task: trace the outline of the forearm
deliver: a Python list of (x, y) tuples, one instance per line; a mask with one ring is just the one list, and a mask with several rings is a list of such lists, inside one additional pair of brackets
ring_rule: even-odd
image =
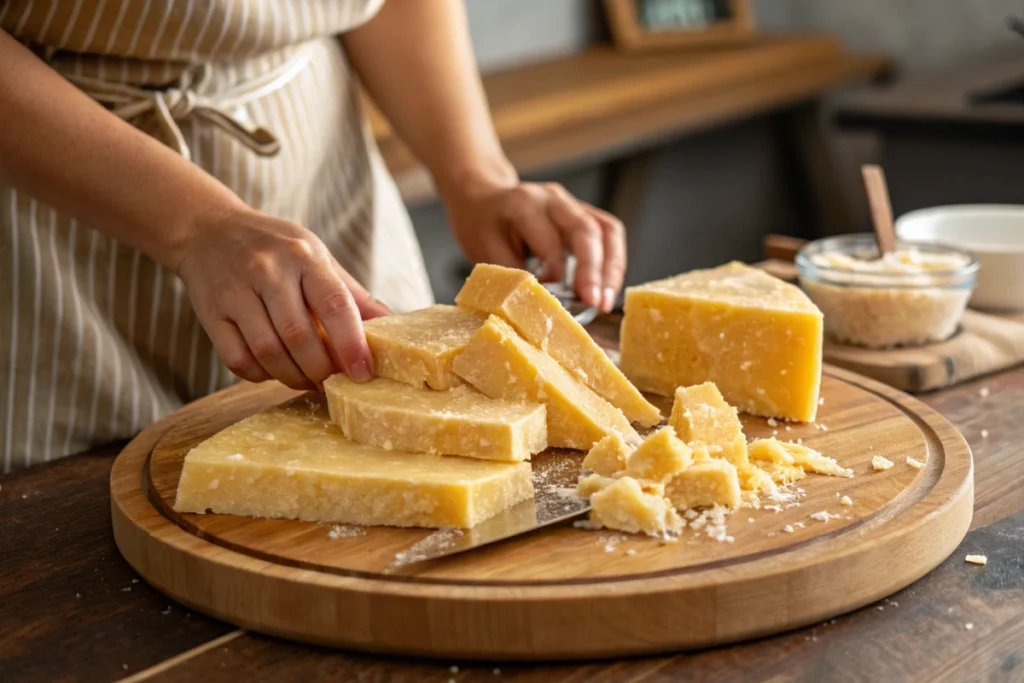
[(213, 177), (95, 103), (4, 32), (0, 33), (0, 122), (0, 183), (13, 187), (150, 256), (175, 270), (184, 244), (197, 225), (217, 215), (245, 207), (240, 199)]
[(431, 172), (443, 195), (447, 188), (479, 185), (510, 186), (518, 181), (516, 174), (503, 153), (493, 126), (473, 55), (462, 0), (387, 0), (378, 16), (366, 25), (345, 35), (343, 41), (350, 61), (369, 92), (397, 132)]

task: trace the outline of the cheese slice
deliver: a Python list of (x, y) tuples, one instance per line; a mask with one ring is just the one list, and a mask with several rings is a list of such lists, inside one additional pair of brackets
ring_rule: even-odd
[(177, 512), (215, 513), (324, 522), (434, 528), (453, 527), (468, 528), (533, 495), (530, 463), (500, 463), (467, 458), (388, 451), (346, 440), (338, 427), (330, 422), (324, 398), (316, 395), (305, 395), (290, 402), (260, 412), (220, 432), (193, 448), (185, 458), (174, 508)]
[(658, 409), (646, 400), (637, 389), (614, 364), (586, 331), (548, 290), (541, 285), (532, 274), (522, 270), (487, 264), (478, 264), (455, 299), (458, 306), (502, 317), (526, 340), (544, 351), (600, 396), (622, 411), (629, 421), (649, 427), (660, 423), (662, 418)]
[(339, 425), (344, 435), (351, 440), (389, 450), (447, 454), (510, 462), (522, 461), (547, 448), (546, 410), (542, 404), (504, 401), (492, 399), (464, 385), (441, 391), (419, 388), (384, 378), (377, 378), (358, 384), (341, 373), (328, 378), (324, 386), (332, 421)]
[(758, 270), (736, 262), (715, 269), (701, 270), (627, 289), (621, 336), (620, 366), (627, 377), (640, 389), (668, 396), (678, 387), (713, 381), (727, 400), (746, 413), (811, 423), (816, 416), (821, 373), (823, 332), (823, 316), (806, 295), (796, 287)]
[(684, 523), (670, 503), (663, 496), (644, 492), (639, 482), (631, 477), (623, 477), (595, 492), (590, 497), (591, 510), (590, 517), (591, 521), (606, 528), (632, 533), (643, 533), (653, 536), (661, 536), (680, 533)]
[(655, 432), (644, 440), (629, 457), (623, 475), (654, 482), (664, 482), (685, 469), (692, 463), (693, 457), (691, 450), (677, 437), (675, 431), (669, 426)]
[(726, 460), (714, 459), (709, 462), (693, 464), (672, 478), (666, 485), (666, 496), (677, 509), (684, 510), (700, 507), (711, 507), (717, 505), (722, 505), (732, 508), (738, 507), (741, 501), (741, 491), (736, 467)]
[(522, 339), (506, 322), (491, 315), (453, 363), (453, 368), (460, 377), (488, 396), (513, 401), (545, 403), (547, 410), (548, 446), (588, 450), (606, 436), (617, 434), (627, 443), (639, 443), (640, 437), (620, 412), (576, 379), (564, 368), (548, 356)]
[(592, 448), (582, 462), (581, 467), (582, 471), (590, 471), (600, 475), (610, 477), (625, 469), (631, 450), (617, 433), (605, 437)]
[(676, 388), (674, 403), (668, 423), (685, 443), (700, 442), (706, 445), (712, 457), (724, 458), (737, 467), (748, 462), (746, 441), (736, 408), (727, 403), (714, 383), (706, 382), (700, 385)]
[(463, 383), (451, 370), (452, 362), (483, 322), (484, 316), (452, 306), (438, 305), (403, 314), (378, 317), (364, 323), (366, 337), (373, 356), (376, 375), (420, 387), (425, 384), (434, 389), (443, 390)]

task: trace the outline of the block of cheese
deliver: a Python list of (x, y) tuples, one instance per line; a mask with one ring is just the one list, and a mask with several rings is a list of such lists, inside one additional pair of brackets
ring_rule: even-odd
[(324, 522), (434, 528), (472, 526), (533, 495), (530, 463), (500, 463), (468, 458), (388, 451), (347, 440), (329, 418), (325, 400), (318, 395), (304, 395), (290, 402), (263, 411), (221, 431), (195, 447), (186, 455), (174, 507), (177, 512), (203, 513), (208, 510), (215, 513)]
[(677, 388), (668, 425), (674, 428), (680, 439), (687, 443), (700, 442), (706, 444), (712, 457), (721, 457), (738, 466), (748, 462), (746, 442), (736, 408), (728, 404), (714, 383), (706, 382), (700, 385)]
[(604, 399), (623, 412), (629, 421), (649, 427), (658, 424), (662, 419), (659, 410), (645, 399), (640, 392), (614, 364), (586, 331), (548, 290), (541, 285), (532, 274), (522, 270), (487, 264), (478, 264), (455, 299), (460, 307), (499, 316), (508, 322), (524, 339), (543, 350)]
[(483, 322), (484, 316), (454, 306), (436, 305), (404, 314), (379, 317), (364, 323), (367, 341), (373, 356), (376, 375), (420, 387), (425, 384), (439, 391), (462, 383), (452, 371), (452, 362)]
[[(588, 498), (596, 492), (601, 490), (617, 482), (621, 477), (612, 477), (595, 474), (591, 474), (581, 478), (577, 485), (577, 493), (580, 497)], [(640, 480), (636, 480), (641, 489), (644, 493), (659, 496), (664, 496), (665, 490), (664, 484), (655, 482)]]
[(547, 408), (548, 446), (588, 450), (607, 435), (617, 434), (628, 444), (640, 442), (639, 436), (622, 413), (581, 383), (564, 368), (544, 353), (524, 340), (504, 320), (491, 315), (453, 363), (453, 369), (462, 379), (490, 397), (514, 401), (544, 403)]
[(644, 492), (639, 482), (629, 477), (622, 477), (590, 496), (591, 511), (590, 520), (607, 528), (632, 533), (642, 533), (653, 536), (663, 536), (667, 534), (677, 534), (682, 530), (683, 522), (670, 503), (662, 496)]
[(736, 262), (715, 269), (701, 270), (627, 289), (621, 335), (621, 369), (639, 389), (670, 396), (676, 387), (714, 381), (728, 401), (746, 413), (807, 422), (815, 420), (821, 373), (823, 330), (823, 315), (798, 287)]
[(774, 437), (754, 440), (748, 444), (748, 455), (750, 459), (755, 462), (761, 461), (766, 462), (772, 462), (784, 465), (792, 466), (794, 463), (794, 458), (781, 442)]
[(603, 476), (610, 477), (625, 469), (627, 461), (632, 450), (622, 439), (618, 434), (611, 434), (600, 440), (589, 452), (582, 462), (581, 467), (582, 471), (590, 471)]
[(781, 442), (780, 444), (793, 459), (795, 466), (799, 467), (806, 471), (824, 475), (851, 478), (855, 476), (852, 469), (842, 467), (834, 458), (828, 457), (819, 452), (801, 444)]
[(741, 503), (741, 491), (736, 467), (726, 460), (714, 459), (709, 462), (694, 464), (672, 478), (666, 485), (666, 496), (677, 509), (685, 510), (697, 507), (710, 507), (716, 505), (723, 505), (734, 509)]
[(504, 401), (492, 399), (465, 385), (441, 391), (417, 387), (379, 377), (363, 383), (354, 382), (345, 375), (337, 374), (325, 380), (324, 388), (332, 421), (340, 427), (344, 435), (351, 440), (389, 450), (458, 455), (498, 461), (519, 462), (547, 448), (546, 408), (541, 404)]
[(691, 450), (676, 435), (675, 431), (669, 426), (655, 432), (644, 440), (629, 457), (623, 475), (654, 482), (664, 482), (685, 469), (692, 463), (693, 457)]

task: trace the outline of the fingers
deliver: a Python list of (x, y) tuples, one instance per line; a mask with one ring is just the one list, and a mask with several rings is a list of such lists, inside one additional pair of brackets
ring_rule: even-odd
[(564, 277), (565, 253), (561, 235), (547, 207), (550, 200), (541, 186), (523, 184), (517, 187), (509, 200), (503, 207), (500, 219), (503, 223), (515, 225), (515, 231), (537, 258), (544, 262), (543, 279), (559, 280)]
[(604, 260), (602, 277), (603, 289), (601, 309), (606, 313), (611, 311), (624, 282), (627, 261), (625, 229), (621, 221), (611, 214), (590, 205), (584, 205), (586, 211), (592, 215), (598, 222), (602, 229), (604, 253)]
[(370, 379), (373, 373), (373, 360), (364, 334), (360, 309), (348, 287), (336, 270), (325, 262), (321, 262), (313, 269), (302, 273), (301, 287), (306, 303), (326, 332), (328, 348), (336, 363), (355, 381), (364, 381)]
[(267, 290), (263, 295), (263, 302), (275, 330), (291, 358), (308, 380), (318, 387), (335, 371), (333, 362), (317, 329), (298, 288), (294, 286), (281, 286)]
[(566, 237), (577, 262), (574, 286), (582, 301), (589, 306), (602, 306), (603, 298), (603, 284), (604, 242), (601, 226), (595, 217), (585, 210), (583, 205), (559, 185), (551, 185), (547, 211), (552, 221)]
[(226, 320), (204, 320), (203, 314), (197, 311), (200, 321), (210, 338), (221, 359), (234, 374), (243, 379), (252, 382), (262, 382), (271, 378), (250, 351), (239, 329), (233, 322)]
[(348, 288), (359, 310), (363, 320), (368, 320), (394, 313), (385, 303), (375, 298), (357, 281), (333, 259), (333, 267), (335, 271)]
[(253, 292), (231, 302), (231, 315), (252, 355), (268, 375), (295, 389), (311, 390), (316, 386), (300, 368), (281, 339), (261, 299)]

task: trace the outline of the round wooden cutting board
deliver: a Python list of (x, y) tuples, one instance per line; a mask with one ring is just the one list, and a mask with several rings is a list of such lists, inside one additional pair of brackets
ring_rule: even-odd
[[(332, 525), (214, 515), (180, 515), (171, 510), (183, 458), (191, 446), (242, 418), (296, 394), (276, 384), (240, 385), (191, 404), (140, 434), (117, 459), (111, 477), (113, 528), (118, 547), (131, 565), (156, 588), (192, 608), (251, 630), (303, 641), (358, 650), (449, 658), (490, 660), (602, 658), (703, 647), (762, 636), (824, 620), (887, 596), (926, 574), (952, 552), (968, 530), (973, 508), (973, 467), (969, 446), (953, 426), (920, 402), (875, 382), (838, 369), (826, 368), (818, 424), (770, 428), (762, 418), (745, 418), (747, 435), (799, 439), (856, 471), (853, 480), (811, 475), (799, 482), (805, 496), (799, 505), (781, 509), (738, 510), (727, 519), (732, 542), (721, 542), (689, 529), (675, 542), (557, 526), (397, 573), (386, 572), (397, 554), (431, 532), (373, 527), (359, 535), (330, 538)], [(880, 454), (896, 464), (887, 471), (873, 472), (870, 459)], [(573, 470), (583, 455), (538, 455), (535, 465), (550, 457), (572, 458)], [(818, 522), (810, 516), (823, 510), (839, 517)], [(908, 456), (927, 464), (920, 470), (906, 464)], [(851, 507), (839, 503), (844, 494), (854, 501)]]

